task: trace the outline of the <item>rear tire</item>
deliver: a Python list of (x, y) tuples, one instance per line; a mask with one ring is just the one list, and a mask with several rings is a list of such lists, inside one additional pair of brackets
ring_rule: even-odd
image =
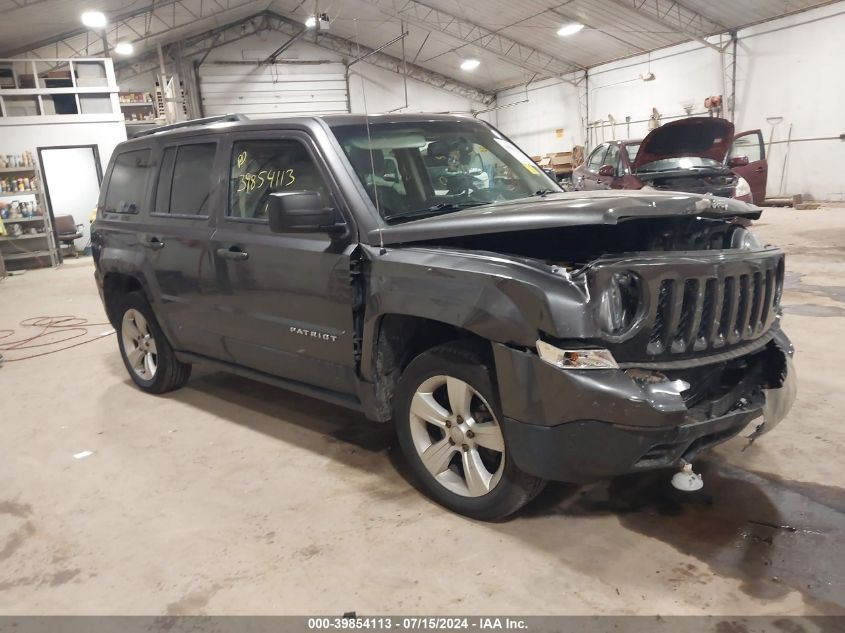
[(394, 420), (400, 446), (420, 487), (432, 499), (453, 511), (475, 519), (488, 521), (499, 520), (515, 512), (536, 496), (545, 485), (545, 481), (523, 473), (509, 457), (501, 425), (502, 415), (489, 364), (480, 352), (461, 342), (437, 346), (419, 355), (406, 368), (398, 384), (394, 401)]
[(192, 365), (179, 361), (161, 329), (146, 298), (139, 292), (130, 292), (125, 295), (120, 302), (117, 313), (118, 341), (122, 358), (128, 372), (134, 383), (143, 391), (148, 393), (161, 394), (180, 388), (189, 380)]

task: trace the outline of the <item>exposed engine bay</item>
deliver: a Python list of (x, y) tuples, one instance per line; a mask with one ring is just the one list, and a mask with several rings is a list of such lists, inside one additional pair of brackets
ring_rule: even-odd
[(720, 219), (700, 217), (681, 218), (651, 218), (628, 220), (615, 225), (590, 225), (507, 232), (493, 234), (473, 235), (433, 240), (427, 245), (455, 248), (465, 250), (492, 252), (537, 260), (569, 270), (577, 270), (606, 255), (630, 253), (735, 249), (749, 249), (758, 245), (755, 237), (746, 227), (748, 221), (743, 218)]

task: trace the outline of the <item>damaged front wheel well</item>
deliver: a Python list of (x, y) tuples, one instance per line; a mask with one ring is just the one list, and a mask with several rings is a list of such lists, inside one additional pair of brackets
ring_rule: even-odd
[(376, 329), (372, 362), (373, 381), (375, 393), (375, 414), (377, 419), (387, 422), (392, 416), (392, 404), (394, 391), (404, 369), (418, 355), (436, 346), (446, 343), (457, 342), (472, 348), (493, 367), (493, 351), (489, 341), (469, 331), (440, 321), (407, 315), (389, 314), (381, 317)]

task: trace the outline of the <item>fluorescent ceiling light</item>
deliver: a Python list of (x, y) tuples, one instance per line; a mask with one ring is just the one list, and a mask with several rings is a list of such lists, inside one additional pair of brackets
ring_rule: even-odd
[(580, 31), (585, 27), (582, 23), (573, 22), (562, 26), (556, 33), (560, 36), (569, 36), (574, 34)]
[(81, 14), (81, 20), (84, 25), (90, 28), (101, 28), (107, 25), (106, 17), (102, 12), (96, 11), (87, 11)]
[(311, 28), (315, 27), (317, 21), (315, 16), (310, 16), (305, 20), (305, 25), (307, 28)]
[(115, 53), (122, 55), (131, 55), (134, 51), (134, 47), (132, 43), (126, 42), (120, 42), (115, 45), (114, 49)]
[(460, 68), (465, 71), (470, 71), (474, 70), (479, 67), (480, 61), (476, 59), (467, 59), (460, 64)]

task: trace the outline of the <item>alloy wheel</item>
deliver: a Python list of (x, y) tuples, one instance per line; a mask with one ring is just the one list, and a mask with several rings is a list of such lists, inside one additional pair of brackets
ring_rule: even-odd
[(137, 309), (127, 309), (122, 320), (121, 334), (124, 349), (128, 363), (134, 373), (145, 382), (154, 379), (157, 369), (157, 347), (152, 331), (146, 318)]
[(500, 481), (505, 466), (505, 446), (501, 428), (490, 406), (470, 384), (451, 376), (438, 375), (428, 378), (417, 388), (410, 406), (410, 421), (412, 441), (423, 465), (436, 481), (455, 494), (467, 497), (480, 497), (492, 491)]

